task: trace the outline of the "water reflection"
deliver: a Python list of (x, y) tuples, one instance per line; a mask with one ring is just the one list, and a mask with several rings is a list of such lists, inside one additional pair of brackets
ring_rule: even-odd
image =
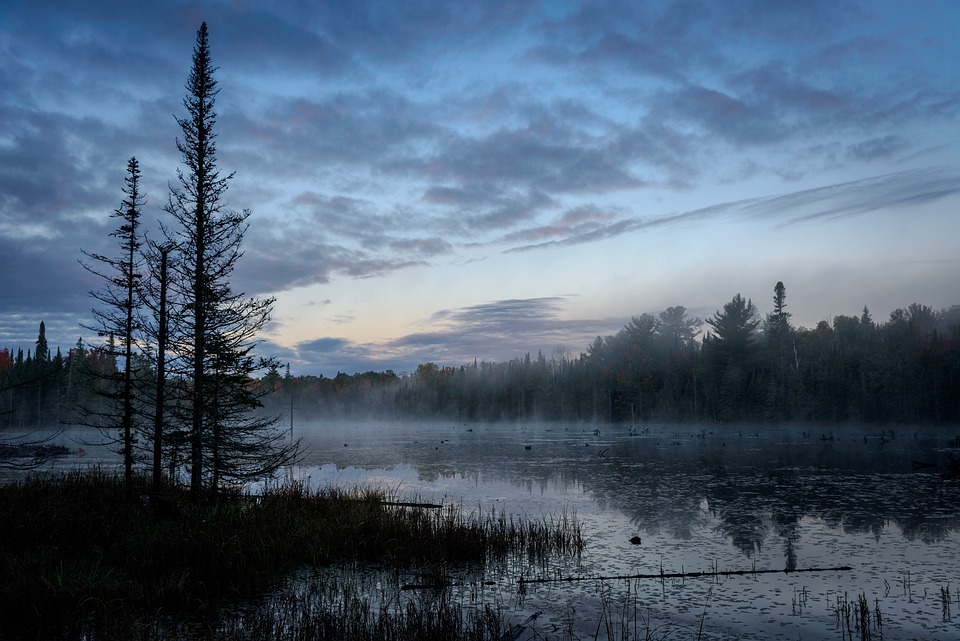
[[(428, 485), (450, 478), (480, 486), (494, 481), (507, 483), (530, 496), (585, 495), (602, 510), (614, 509), (624, 514), (641, 535), (664, 535), (676, 541), (688, 541), (704, 527), (715, 527), (744, 557), (753, 558), (775, 539), (782, 548), (785, 568), (798, 568), (800, 522), (815, 519), (844, 534), (868, 534), (878, 541), (885, 531), (898, 530), (908, 542), (937, 543), (960, 529), (960, 481), (942, 476), (951, 461), (950, 434), (914, 428), (895, 430), (812, 430), (808, 427), (746, 430), (691, 427), (653, 426), (642, 432), (612, 425), (597, 432), (589, 425), (548, 426), (420, 424), (338, 424), (298, 427), (312, 451), (304, 466), (334, 465), (338, 470), (388, 471), (410, 465), (421, 483)], [(87, 462), (108, 465), (112, 451), (94, 458), (91, 446), (74, 431), (64, 435), (64, 444), (84, 453)], [(72, 470), (84, 458), (53, 463)], [(933, 464), (915, 471), (915, 462)]]
[[(869, 533), (877, 539), (893, 525), (910, 541), (937, 542), (960, 527), (960, 482), (942, 478), (936, 465), (944, 466), (946, 438), (912, 429), (895, 432), (812, 432), (799, 429), (709, 431), (695, 428), (654, 428), (642, 436), (633, 436), (624, 428), (608, 427), (599, 436), (586, 427), (528, 428), (513, 426), (383, 426), (353, 426), (337, 432), (338, 448), (322, 436), (317, 439), (311, 463), (385, 470), (409, 463), (425, 484), (446, 478), (468, 479), (478, 483), (494, 480), (505, 481), (534, 494), (574, 491), (586, 493), (603, 509), (614, 508), (626, 514), (641, 532), (685, 540), (709, 521), (747, 558), (759, 553), (772, 533), (781, 541), (786, 568), (797, 568), (799, 525), (802, 519), (817, 519), (847, 534)], [(935, 467), (914, 472), (912, 461), (932, 461)]]

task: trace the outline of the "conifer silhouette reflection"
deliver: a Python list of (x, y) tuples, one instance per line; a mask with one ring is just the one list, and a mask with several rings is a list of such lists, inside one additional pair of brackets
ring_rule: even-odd
[(493, 480), (510, 483), (533, 500), (551, 488), (585, 493), (600, 505), (622, 511), (637, 528), (624, 536), (665, 534), (679, 541), (691, 540), (692, 533), (712, 525), (748, 558), (776, 539), (783, 546), (786, 569), (817, 561), (802, 558), (801, 534), (804, 520), (820, 520), (828, 527), (849, 534), (869, 534), (877, 538), (887, 532), (925, 543), (937, 542), (960, 528), (960, 481), (942, 478), (937, 468), (914, 472), (910, 460), (940, 460), (943, 438), (913, 439), (914, 428), (903, 428), (910, 438), (861, 432), (804, 432), (800, 429), (739, 429), (705, 428), (681, 432), (665, 427), (642, 436), (630, 435), (627, 427), (609, 426), (594, 436), (592, 426), (572, 425), (565, 428), (538, 428), (501, 424), (471, 424), (469, 433), (463, 426), (382, 426), (371, 428), (350, 426), (333, 436), (318, 460), (373, 470), (409, 464), (424, 483), (461, 476), (478, 484)]

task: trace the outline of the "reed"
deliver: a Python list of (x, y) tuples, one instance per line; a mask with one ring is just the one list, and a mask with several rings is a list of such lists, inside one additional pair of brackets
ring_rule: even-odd
[(857, 596), (856, 601), (851, 601), (845, 592), (842, 597), (838, 596), (834, 609), (837, 627), (844, 639), (868, 641), (874, 638), (875, 633), (879, 639), (883, 639), (883, 622), (878, 599), (874, 598), (874, 608), (871, 612), (870, 604), (864, 592)]
[(498, 641), (503, 636), (504, 620), (502, 612), (488, 604), (463, 604), (454, 599), (449, 590), (439, 589), (431, 592), (427, 598), (400, 598), (375, 599), (360, 589), (356, 582), (343, 579), (342, 575), (332, 574), (325, 579), (306, 582), (297, 589), (279, 590), (249, 612), (226, 621), (212, 636), (214, 641), (258, 641), (262, 640), (305, 641), (316, 639), (349, 639), (357, 641), (372, 641), (416, 639), (426, 641)]
[(942, 618), (945, 623), (951, 620), (951, 601), (949, 583), (945, 586), (940, 586), (940, 592), (942, 611)]
[[(659, 641), (702, 638), (702, 618), (699, 630), (655, 620), (651, 611), (639, 602), (639, 593), (629, 589), (626, 595), (616, 596), (607, 583), (598, 584), (601, 606), (595, 622), (578, 620), (575, 612), (558, 624), (555, 620), (538, 621), (540, 612), (513, 623), (504, 608), (479, 601), (467, 591), (458, 590), (450, 584), (421, 589), (414, 595), (392, 586), (372, 588), (368, 581), (352, 579), (347, 572), (339, 572), (297, 578), (225, 623), (211, 635), (212, 641), (249, 641), (264, 639), (279, 641), (305, 641), (313, 639), (334, 638), (367, 641), (419, 639), (424, 640), (512, 641), (537, 639), (545, 641), (578, 641), (585, 638), (607, 641)], [(585, 629), (591, 622), (594, 626), (587, 635)]]
[(599, 641), (665, 641), (669, 639), (695, 639), (699, 641), (702, 637), (707, 608), (706, 602), (696, 629), (668, 620), (658, 621), (648, 604), (642, 603), (640, 599), (641, 591), (638, 586), (639, 580), (627, 580), (626, 591), (621, 591), (620, 598), (614, 597), (609, 585), (605, 582), (599, 586), (602, 606), (593, 638)]

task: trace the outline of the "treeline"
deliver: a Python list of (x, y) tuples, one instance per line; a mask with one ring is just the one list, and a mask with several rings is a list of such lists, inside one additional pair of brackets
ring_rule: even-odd
[[(918, 303), (894, 311), (885, 322), (875, 322), (866, 308), (859, 316), (838, 316), (811, 329), (791, 326), (784, 290), (779, 282), (774, 297), (774, 311), (761, 319), (752, 302), (738, 295), (706, 321), (688, 315), (684, 307), (672, 307), (657, 315), (640, 314), (614, 335), (597, 338), (578, 355), (557, 350), (549, 356), (540, 353), (500, 363), (476, 362), (455, 367), (424, 363), (412, 374), (398, 375), (391, 370), (329, 376), (291, 375), (273, 366), (261, 379), (249, 381), (269, 414), (292, 414), (295, 419), (445, 419), (461, 421), (592, 421), (638, 423), (651, 420), (673, 422), (960, 423), (960, 304), (939, 311)], [(103, 385), (118, 368), (111, 349), (88, 349), (81, 340), (65, 354), (49, 352), (42, 322), (35, 353), (0, 349), (0, 425), (11, 428), (78, 421), (80, 411), (105, 403)], [(152, 376), (148, 362), (139, 362), (135, 369), (145, 381)]]
[(88, 348), (81, 339), (64, 355), (59, 347), (52, 355), (47, 345), (44, 322), (41, 322), (35, 351), (29, 350), (24, 354), (22, 348), (13, 352), (8, 348), (0, 348), (0, 425), (8, 429), (26, 430), (40, 426), (77, 423), (83, 421), (88, 409), (104, 409), (107, 390), (105, 383), (109, 374), (116, 371), (116, 359), (108, 349)]
[(791, 325), (783, 283), (774, 288), (774, 311), (761, 318), (752, 302), (737, 295), (707, 320), (689, 316), (681, 305), (655, 315), (640, 314), (613, 336), (599, 337), (576, 356), (558, 350), (548, 357), (542, 353), (500, 363), (476, 362), (455, 367), (422, 364), (410, 375), (398, 376), (391, 371), (327, 377), (281, 375), (276, 370), (263, 379), (270, 392), (263, 400), (271, 409), (288, 409), (301, 416), (369, 419), (448, 419), (460, 421), (526, 420), (628, 422), (658, 421), (677, 422), (960, 423), (960, 304), (939, 311), (918, 303), (893, 311), (885, 322), (875, 322), (866, 307), (859, 316), (838, 316), (811, 329)]

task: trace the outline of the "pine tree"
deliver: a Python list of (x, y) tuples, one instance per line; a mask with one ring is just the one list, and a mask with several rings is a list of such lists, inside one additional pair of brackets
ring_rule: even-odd
[(47, 362), (49, 359), (49, 349), (45, 333), (45, 325), (43, 321), (40, 322), (38, 338), (36, 342), (36, 358), (38, 362)]
[(756, 307), (749, 298), (745, 300), (739, 293), (705, 322), (713, 328), (713, 332), (705, 346), (709, 345), (709, 351), (717, 364), (726, 365), (729, 361), (743, 366), (750, 360), (755, 343), (757, 328), (759, 324)]
[[(122, 191), (125, 195), (120, 206), (111, 216), (120, 220), (118, 228), (109, 235), (119, 240), (121, 252), (120, 257), (109, 257), (94, 253), (82, 252), (99, 266), (83, 264), (85, 268), (103, 281), (104, 288), (90, 293), (101, 306), (93, 309), (94, 324), (88, 327), (101, 337), (108, 336), (107, 351), (108, 362), (115, 365), (117, 355), (122, 354), (124, 363), (122, 371), (118, 373), (115, 366), (109, 367), (106, 375), (113, 379), (113, 388), (107, 395), (118, 407), (124, 465), (125, 484), (129, 490), (132, 486), (133, 446), (134, 442), (134, 404), (133, 357), (137, 341), (138, 325), (135, 314), (139, 306), (142, 259), (140, 255), (141, 240), (139, 231), (141, 211), (146, 199), (140, 188), (141, 173), (137, 159), (131, 156), (127, 164), (127, 174)], [(118, 336), (122, 343), (122, 352), (118, 352), (116, 341)]]
[(224, 197), (233, 174), (222, 176), (217, 166), (215, 101), (218, 91), (210, 54), (206, 22), (198, 30), (184, 104), (188, 115), (177, 120), (184, 137), (176, 143), (186, 170), (178, 170), (178, 186), (172, 188), (166, 209), (175, 219), (174, 229), (164, 229), (168, 240), (182, 255), (175, 261), (170, 286), (181, 305), (172, 325), (172, 342), (179, 346), (185, 376), (189, 381), (186, 400), (190, 458), (190, 482), (192, 494), (199, 494), (205, 483), (215, 490), (223, 482), (271, 473), (295, 454), (297, 444), (283, 445), (274, 428), (275, 419), (258, 419), (250, 414), (261, 405), (251, 382), (252, 374), (272, 363), (252, 356), (257, 334), (269, 320), (274, 298), (248, 298), (232, 289), (228, 281), (242, 252), (241, 245), (251, 212), (227, 209)]
[(721, 419), (742, 419), (742, 412), (749, 404), (747, 396), (751, 389), (756, 349), (756, 333), (759, 322), (756, 308), (750, 299), (744, 299), (739, 293), (705, 322), (714, 330), (704, 338), (703, 351), (707, 369), (712, 375), (716, 392), (717, 408)]
[(786, 373), (787, 351), (790, 341), (790, 335), (792, 331), (789, 321), (791, 314), (787, 310), (785, 287), (782, 281), (777, 281), (774, 290), (774, 309), (766, 318), (766, 327), (767, 343), (777, 375), (774, 379), (778, 382), (777, 389), (776, 414), (782, 421), (786, 416)]

